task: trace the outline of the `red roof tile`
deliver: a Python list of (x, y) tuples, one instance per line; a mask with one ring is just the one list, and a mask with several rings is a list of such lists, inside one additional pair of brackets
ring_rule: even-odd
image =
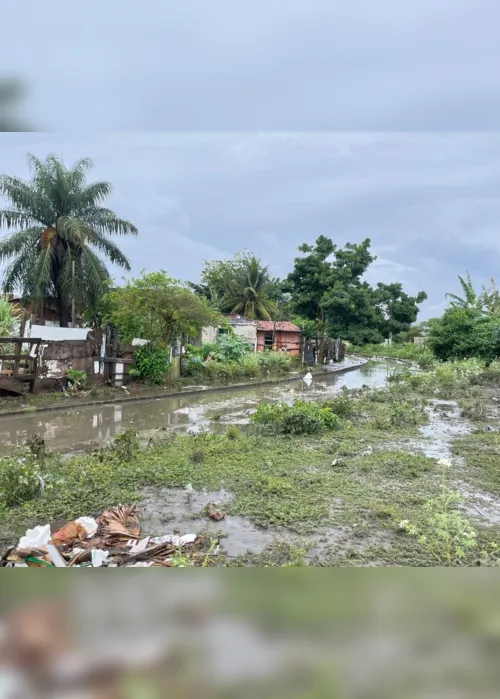
[(257, 321), (256, 323), (257, 331), (271, 332), (275, 329), (281, 332), (293, 332), (295, 333), (300, 332), (300, 328), (294, 324), (290, 322), (286, 321), (279, 321), (275, 323), (272, 321)]

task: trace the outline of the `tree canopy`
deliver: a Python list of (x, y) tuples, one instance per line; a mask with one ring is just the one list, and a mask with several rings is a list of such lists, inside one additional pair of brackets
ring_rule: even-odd
[(400, 283), (387, 284), (379, 283), (374, 289), (363, 277), (376, 258), (370, 251), (371, 240), (367, 238), (358, 244), (348, 243), (341, 249), (325, 236), (320, 236), (314, 246), (303, 244), (299, 249), (304, 255), (295, 259), (294, 268), (286, 280), (286, 288), (291, 294), (291, 304), (296, 313), (305, 319), (315, 322), (320, 344), (326, 333), (333, 337), (337, 337), (357, 343), (380, 342), (391, 334), (406, 331), (418, 317), (418, 305), (425, 300), (426, 294), (422, 291), (414, 297), (407, 295)]
[(110, 275), (100, 255), (105, 256), (112, 263), (128, 270), (130, 266), (128, 259), (111, 239), (110, 235), (136, 235), (138, 230), (130, 221), (120, 218), (111, 210), (100, 205), (112, 192), (110, 183), (102, 181), (87, 183), (87, 174), (92, 165), (90, 159), (80, 159), (69, 169), (52, 154), (43, 161), (30, 154), (28, 160), (32, 174), (29, 183), (8, 175), (0, 175), (0, 191), (10, 202), (10, 209), (0, 210), (0, 226), (17, 231), (0, 241), (0, 261), (11, 261), (4, 274), (3, 286), (4, 292), (18, 291), (24, 300), (40, 304), (49, 303), (58, 309), (61, 326), (68, 326), (71, 304), (80, 312), (97, 305), (105, 292)]
[(275, 313), (276, 305), (271, 296), (276, 293), (277, 281), (270, 278), (268, 268), (262, 265), (259, 259), (249, 252), (243, 251), (236, 254), (233, 259), (206, 262), (201, 275), (201, 284), (190, 284), (195, 292), (209, 301), (211, 305), (226, 313), (236, 313), (252, 319), (271, 319)]
[(143, 272), (140, 277), (125, 281), (124, 286), (113, 289), (105, 296), (103, 304), (103, 317), (109, 323), (120, 328), (124, 341), (129, 342), (136, 338), (142, 338), (165, 346), (170, 340), (183, 336), (192, 337), (198, 334), (203, 326), (218, 324), (219, 314), (208, 305), (207, 301), (194, 293), (188, 285), (169, 277), (165, 271), (149, 273)]

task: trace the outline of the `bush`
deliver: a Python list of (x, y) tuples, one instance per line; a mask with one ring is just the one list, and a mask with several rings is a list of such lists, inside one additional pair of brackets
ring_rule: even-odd
[(160, 385), (164, 382), (165, 376), (170, 367), (169, 356), (169, 352), (164, 348), (153, 343), (149, 343), (137, 348), (135, 353), (134, 362), (130, 374), (150, 381), (153, 383)]
[(41, 492), (43, 481), (38, 464), (32, 456), (27, 455), (26, 457), (12, 456), (4, 457), (0, 462), (0, 503), (7, 507), (11, 507), (16, 506), (33, 499)]
[(329, 407), (333, 413), (340, 417), (351, 417), (355, 411), (355, 403), (349, 395), (349, 390), (345, 387), (343, 387), (339, 395), (329, 399), (323, 403), (324, 407)]
[(264, 403), (260, 404), (256, 411), (252, 416), (252, 422), (270, 428), (277, 433), (298, 435), (303, 434), (317, 434), (327, 430), (335, 429), (340, 423), (339, 417), (327, 406), (310, 402), (298, 401), (291, 406), (285, 403), (268, 404)]
[[(250, 350), (247, 345), (237, 338), (236, 345), (233, 338), (227, 344), (224, 339), (221, 343), (221, 350), (214, 351), (214, 345), (205, 345), (200, 348), (188, 347), (187, 355), (182, 364), (182, 372), (184, 376), (188, 376), (203, 380), (224, 382), (273, 375), (283, 375), (291, 371), (295, 364), (295, 358), (283, 352), (268, 351), (256, 353)], [(223, 360), (224, 356), (235, 355), (240, 354), (237, 360)]]
[(490, 362), (500, 355), (500, 318), (491, 315), (485, 316), (478, 309), (464, 308), (448, 308), (441, 318), (433, 324), (430, 331), (428, 344), (436, 357), (444, 361), (471, 358), (479, 358)]
[(74, 369), (69, 369), (66, 373), (66, 379), (67, 377), (69, 387), (74, 391), (81, 390), (85, 387), (88, 378), (86, 372)]

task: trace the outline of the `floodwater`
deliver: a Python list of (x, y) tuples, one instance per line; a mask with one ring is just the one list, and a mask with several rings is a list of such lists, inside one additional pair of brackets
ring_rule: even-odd
[[(22, 444), (36, 434), (44, 439), (49, 449), (66, 453), (108, 443), (117, 435), (128, 429), (141, 433), (159, 429), (182, 432), (216, 429), (221, 425), (247, 423), (250, 415), (261, 401), (292, 401), (298, 398), (319, 399), (339, 392), (344, 386), (350, 389), (360, 388), (364, 385), (383, 387), (389, 374), (395, 370), (394, 362), (368, 362), (361, 365), (358, 360), (347, 358), (342, 364), (331, 367), (331, 375), (314, 378), (310, 386), (300, 379), (293, 382), (281, 382), (271, 385), (241, 389), (236, 388), (215, 392), (208, 391), (189, 395), (179, 394), (165, 398), (153, 398), (149, 401), (115, 403), (97, 406), (75, 407), (69, 409), (0, 417), (0, 455), (9, 453), (14, 446)], [(356, 364), (360, 367), (347, 373), (338, 373), (338, 368)]]

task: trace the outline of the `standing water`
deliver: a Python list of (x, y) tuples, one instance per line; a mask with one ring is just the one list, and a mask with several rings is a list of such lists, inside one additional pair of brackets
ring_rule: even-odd
[(337, 373), (336, 369), (351, 365), (353, 360), (347, 359), (344, 365), (334, 365), (330, 375), (314, 378), (310, 386), (301, 380), (280, 382), (270, 385), (245, 388), (232, 388), (214, 393), (209, 391), (188, 395), (178, 395), (138, 402), (128, 402), (83, 407), (73, 407), (66, 410), (50, 411), (12, 416), (0, 417), (0, 454), (8, 453), (15, 445), (21, 445), (35, 434), (45, 439), (48, 449), (66, 452), (80, 450), (93, 444), (98, 445), (109, 442), (118, 434), (128, 429), (141, 432), (157, 429), (175, 430), (180, 432), (197, 431), (219, 424), (244, 424), (261, 401), (292, 401), (299, 398), (320, 399), (339, 392), (343, 388), (356, 389), (366, 385), (376, 388), (383, 387), (390, 372), (394, 371), (394, 363), (381, 361), (365, 363), (355, 370), (347, 373)]

